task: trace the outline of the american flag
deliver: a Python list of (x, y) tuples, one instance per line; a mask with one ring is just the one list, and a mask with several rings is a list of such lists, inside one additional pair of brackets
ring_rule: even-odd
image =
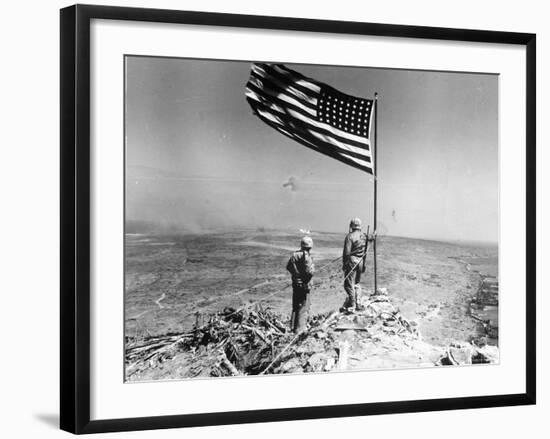
[(250, 77), (246, 87), (246, 97), (255, 114), (266, 123), (280, 132), (306, 146), (356, 168), (372, 174), (373, 170), (370, 137), (370, 127), (373, 110), (373, 100), (365, 99), (345, 94), (325, 84), (306, 77), (280, 64), (253, 64)]

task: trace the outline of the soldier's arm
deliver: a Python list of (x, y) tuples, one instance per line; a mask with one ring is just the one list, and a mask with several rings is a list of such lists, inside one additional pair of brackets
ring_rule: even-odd
[(292, 275), (296, 274), (296, 266), (295, 268), (293, 257), (289, 258), (286, 268)]
[(304, 253), (304, 277), (305, 277), (304, 281), (307, 283), (312, 279), (314, 272), (314, 264), (313, 259), (310, 254)]
[(344, 268), (349, 259), (351, 252), (352, 243), (350, 238), (348, 234), (345, 239), (342, 258), (343, 256), (343, 262)]

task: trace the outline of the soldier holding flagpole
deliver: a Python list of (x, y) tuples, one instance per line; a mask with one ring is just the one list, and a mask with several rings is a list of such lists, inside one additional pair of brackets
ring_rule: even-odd
[(362, 311), (365, 309), (360, 302), (361, 292), (361, 288), (360, 283), (362, 274), (366, 269), (366, 263), (365, 258), (368, 247), (368, 243), (374, 241), (374, 234), (369, 235), (368, 230), (366, 234), (361, 231), (362, 222), (360, 218), (355, 218), (350, 221), (349, 232), (344, 241), (343, 256), (344, 286), (347, 296), (341, 311), (346, 312)]
[[(374, 276), (374, 292), (377, 292), (376, 230), (377, 224), (377, 151), (375, 151), (377, 134), (377, 109), (378, 93), (372, 100), (346, 94), (324, 83), (307, 77), (281, 64), (253, 63), (245, 92), (246, 98), (254, 113), (259, 119), (284, 135), (305, 146), (355, 168), (373, 175), (374, 179), (374, 232), (370, 238), (361, 233), (359, 219), (359, 233), (348, 239), (344, 250), (344, 259), (353, 260), (356, 252), (365, 251), (368, 242), (373, 240), (374, 260), (373, 268)], [(355, 308), (356, 303), (355, 292), (364, 265), (357, 271), (344, 262), (344, 267), (348, 300), (348, 308)], [(374, 142), (371, 142), (371, 130), (374, 124)], [(363, 255), (357, 265), (363, 260)]]

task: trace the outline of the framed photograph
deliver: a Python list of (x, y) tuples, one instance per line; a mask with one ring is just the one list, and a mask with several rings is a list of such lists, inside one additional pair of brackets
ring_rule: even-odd
[(74, 433), (87, 433), (535, 404), (535, 34), (196, 12), (76, 5), (61, 10), (61, 428)]

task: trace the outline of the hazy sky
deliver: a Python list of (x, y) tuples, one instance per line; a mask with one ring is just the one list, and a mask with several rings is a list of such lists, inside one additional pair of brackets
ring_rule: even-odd
[[(138, 57), (128, 57), (126, 108), (127, 219), (153, 222), (160, 226), (195, 230), (231, 227), (304, 228), (321, 231), (345, 232), (350, 218), (358, 216), (372, 225), (372, 176), (295, 143), (253, 116), (244, 94), (251, 63)], [(498, 76), (491, 75), (300, 65), (288, 65), (303, 74), (326, 83), (348, 94), (369, 98), (379, 92), (378, 145), (378, 231), (385, 234), (432, 239), (498, 241)]]

